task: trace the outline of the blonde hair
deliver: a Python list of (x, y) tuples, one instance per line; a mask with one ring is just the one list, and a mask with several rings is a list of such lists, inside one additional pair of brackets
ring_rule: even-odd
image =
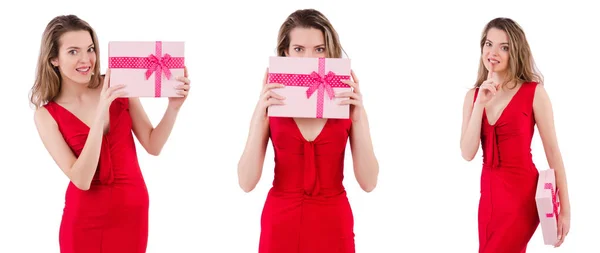
[(61, 85), (61, 77), (58, 68), (52, 65), (51, 60), (58, 57), (60, 39), (63, 34), (73, 31), (87, 31), (89, 32), (95, 46), (96, 62), (92, 72), (93, 76), (87, 87), (96, 88), (101, 84), (101, 80), (99, 64), (100, 53), (98, 49), (98, 40), (95, 32), (88, 23), (73, 15), (64, 15), (62, 16), (57, 16), (48, 23), (42, 37), (36, 72), (36, 78), (32, 88), (31, 87), (30, 102), (37, 108), (39, 108), (57, 97), (60, 91)]
[[(481, 52), (482, 54), (487, 38), (487, 34), (491, 28), (495, 28), (504, 31), (508, 35), (509, 41), (509, 61), (507, 77), (508, 77), (502, 85), (504, 86), (512, 82), (513, 86), (509, 88), (511, 89), (515, 88), (519, 82), (534, 82), (543, 83), (543, 77), (536, 66), (527, 40), (523, 29), (515, 22), (508, 18), (497, 18), (490, 21), (485, 27), (482, 33), (480, 43)], [(475, 88), (479, 87), (487, 78), (488, 72), (484, 65), (483, 61), (480, 56), (480, 61)]]
[(298, 10), (289, 15), (283, 24), (281, 25), (278, 36), (277, 52), (278, 56), (284, 56), (290, 45), (290, 31), (297, 27), (318, 29), (323, 32), (325, 43), (326, 58), (341, 58), (343, 50), (340, 43), (338, 35), (329, 20), (319, 11), (312, 9), (301, 9), (303, 10)]

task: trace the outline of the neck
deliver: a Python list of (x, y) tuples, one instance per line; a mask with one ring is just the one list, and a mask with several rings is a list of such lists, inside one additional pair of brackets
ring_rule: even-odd
[(67, 100), (73, 100), (71, 99), (81, 100), (84, 96), (88, 90), (88, 86), (85, 84), (76, 83), (73, 81), (69, 79), (65, 78), (63, 78), (61, 85), (60, 93), (60, 97)]
[(493, 76), (492, 78), (495, 83), (498, 83), (502, 85), (508, 80), (506, 72), (496, 72)]

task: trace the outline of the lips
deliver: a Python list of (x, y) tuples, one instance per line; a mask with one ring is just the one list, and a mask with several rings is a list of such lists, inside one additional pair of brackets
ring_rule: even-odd
[(488, 62), (492, 63), (493, 64), (499, 64), (500, 62), (500, 61), (494, 58), (488, 58)]
[(80, 73), (85, 74), (89, 73), (89, 72), (91, 68), (90, 66), (86, 66), (84, 67), (80, 67), (75, 70), (78, 71)]

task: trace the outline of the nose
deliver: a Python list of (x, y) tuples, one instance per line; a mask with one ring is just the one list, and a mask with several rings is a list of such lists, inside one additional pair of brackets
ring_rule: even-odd
[(84, 54), (80, 54), (81, 56), (79, 60), (81, 60), (79, 61), (85, 63), (89, 62), (90, 57), (89, 56), (87, 53), (82, 53)]

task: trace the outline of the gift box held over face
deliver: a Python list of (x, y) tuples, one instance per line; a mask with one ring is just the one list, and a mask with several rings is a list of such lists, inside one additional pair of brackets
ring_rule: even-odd
[(351, 68), (349, 59), (339, 58), (314, 58), (292, 57), (270, 57), (268, 76), (268, 83), (282, 83), (285, 87), (271, 90), (275, 93), (285, 97), (284, 101), (285, 105), (273, 105), (268, 108), (268, 116), (273, 117), (323, 118), (342, 119), (349, 119), (349, 105), (338, 105), (339, 102), (349, 98), (336, 98), (334, 94), (352, 91), (351, 87), (340, 81), (350, 79)]
[(126, 97), (181, 97), (176, 91), (175, 87), (183, 83), (175, 79), (179, 76), (184, 76), (184, 42), (165, 42), (161, 41), (149, 42), (123, 41), (109, 42), (109, 68), (111, 69), (110, 82), (112, 85), (123, 84), (127, 86), (123, 89), (127, 93)]

